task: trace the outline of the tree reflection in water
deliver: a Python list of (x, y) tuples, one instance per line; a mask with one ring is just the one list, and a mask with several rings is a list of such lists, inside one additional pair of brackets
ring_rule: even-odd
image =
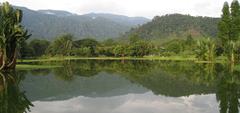
[(30, 110), (30, 106), (33, 106), (29, 100), (27, 98), (24, 91), (21, 91), (19, 87), (19, 83), (20, 83), (24, 76), (16, 74), (16, 72), (3, 72), (5, 73), (0, 73), (1, 77), (0, 75), (0, 113), (22, 113), (26, 112)]
[[(72, 62), (65, 66), (73, 68), (66, 68), (61, 70), (62, 74), (54, 73), (60, 75), (65, 73), (78, 75), (80, 76), (84, 75), (90, 77), (97, 74), (99, 72), (103, 71), (111, 73), (117, 73), (131, 81), (144, 87), (152, 91), (157, 95), (165, 95), (173, 97), (195, 94), (202, 92), (202, 94), (206, 93), (215, 92), (217, 100), (219, 103), (219, 107), (220, 113), (239, 113), (239, 108), (240, 84), (240, 73), (237, 69), (236, 71), (232, 65), (231, 66), (220, 64), (193, 64), (178, 62), (160, 62), (136, 61), (127, 61), (123, 63), (119, 61), (83, 61), (79, 62)], [(179, 90), (179, 85), (184, 87)], [(204, 86), (214, 87), (209, 89)], [(184, 78), (187, 80), (180, 81)], [(168, 84), (169, 81), (172, 85)], [(74, 73), (68, 73), (72, 71)], [(62, 71), (67, 71), (63, 73)]]
[[(239, 113), (239, 106), (240, 76), (240, 71), (236, 69), (231, 65), (230, 66), (221, 64), (197, 64), (189, 62), (185, 62), (149, 61), (132, 61), (128, 60), (123, 62), (122, 61), (86, 60), (81, 60), (79, 61), (55, 62), (56, 63), (61, 63), (62, 68), (56, 68), (48, 70), (31, 70), (32, 75), (47, 75), (52, 74), (61, 81), (73, 82), (73, 80), (77, 79), (79, 83), (75, 83), (78, 86), (82, 86), (79, 84), (86, 79), (80, 79), (88, 76), (90, 78), (95, 76), (102, 72), (105, 72), (109, 74), (118, 75), (129, 80), (132, 84), (137, 84), (147, 89), (152, 91), (156, 95), (161, 95), (169, 97), (178, 97), (194, 95), (211, 94), (216, 94), (216, 98), (219, 103), (219, 109), (220, 113)], [(81, 87), (83, 92), (85, 88), (88, 90), (91, 88), (88, 86), (100, 86), (96, 81), (99, 79), (94, 79), (96, 83), (90, 83), (85, 87)], [(47, 86), (55, 86), (52, 82), (48, 83), (47, 79), (41, 79), (40, 83), (33, 86), (39, 86), (43, 83), (53, 84)], [(31, 104), (26, 98), (21, 100), (26, 102), (24, 110), (28, 108)], [(66, 90), (58, 90), (56, 94), (62, 94), (66, 93)], [(0, 86), (0, 91), (3, 92), (3, 85)], [(94, 88), (91, 90), (96, 92), (102, 89), (95, 90)], [(54, 94), (54, 90), (50, 90), (51, 94)], [(9, 77), (6, 81), (12, 82)], [(77, 91), (80, 87), (76, 87)], [(13, 75), (17, 77), (15, 79), (20, 76)], [(24, 93), (23, 96), (19, 96), (24, 98)], [(22, 80), (19, 77), (18, 80)], [(75, 89), (73, 87), (73, 93)], [(14, 85), (18, 84), (18, 82)]]
[(222, 73), (218, 73), (219, 76), (218, 77), (217, 88), (216, 97), (219, 103), (220, 111), (220, 113), (239, 113), (239, 104), (240, 84), (240, 79), (239, 75), (240, 75), (239, 71), (234, 70), (231, 65), (229, 68), (226, 68), (226, 66), (224, 71), (222, 71), (218, 70)]

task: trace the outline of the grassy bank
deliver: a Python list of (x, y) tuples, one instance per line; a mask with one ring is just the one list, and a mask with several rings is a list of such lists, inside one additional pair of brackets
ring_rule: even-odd
[(62, 67), (63, 66), (51, 65), (39, 65), (25, 64), (17, 64), (16, 68), (20, 70), (22, 69), (26, 70), (39, 69), (49, 69)]
[(37, 62), (42, 62), (53, 61), (57, 61), (74, 60), (161, 60), (165, 61), (163, 60), (170, 61), (196, 61), (197, 59), (193, 57), (187, 57), (189, 58), (177, 56), (167, 57), (157, 57), (149, 56), (147, 57), (55, 57), (45, 58), (29, 59), (21, 59), (17, 61), (20, 63)]
[(170, 61), (191, 61), (197, 63), (225, 63), (226, 61), (226, 59), (222, 57), (220, 57), (216, 58), (216, 60), (212, 62), (210, 61), (200, 61), (198, 60), (193, 56), (188, 57), (178, 56), (163, 57), (157, 56), (147, 56), (145, 57), (53, 57), (45, 58), (29, 59), (21, 59), (16, 62), (20, 63), (24, 63), (41, 62), (57, 61), (74, 60), (153, 60)]
[[(143, 60), (160, 61), (176, 61), (185, 62), (202, 63), (226, 63), (226, 59), (223, 57), (218, 57), (214, 62), (204, 61), (198, 61), (194, 56), (190, 57), (173, 56), (169, 57), (163, 57), (150, 56), (146, 57), (139, 58), (135, 57), (54, 57), (44, 58), (32, 59), (28, 59), (18, 60), (17, 69), (21, 69), (25, 70), (32, 69), (49, 69), (62, 67), (61, 63), (52, 63), (54, 62), (58, 62), (70, 60)], [(240, 66), (238, 67), (237, 67), (240, 71)]]

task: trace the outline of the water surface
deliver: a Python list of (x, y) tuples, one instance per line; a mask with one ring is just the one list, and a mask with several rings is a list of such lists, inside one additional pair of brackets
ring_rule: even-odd
[[(239, 99), (239, 71), (229, 66), (218, 64), (197, 64), (190, 62), (173, 62), (151, 61), (114, 61), (92, 60), (77, 60), (75, 61), (53, 62), (49, 62), (48, 65), (61, 65), (61, 68), (43, 69), (20, 69), (15, 72), (2, 73), (2, 75), (7, 76), (4, 83), (1, 79), (0, 86), (0, 106), (1, 113), (22, 113), (26, 111), (30, 113), (238, 113)], [(41, 62), (36, 64), (42, 65)]]

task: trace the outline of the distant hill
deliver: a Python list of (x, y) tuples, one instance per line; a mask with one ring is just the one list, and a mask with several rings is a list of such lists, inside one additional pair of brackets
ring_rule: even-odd
[(123, 25), (130, 26), (134, 26), (141, 25), (151, 20), (148, 19), (143, 17), (130, 17), (119, 15), (108, 14), (102, 13), (88, 13), (90, 14), (85, 14), (85, 16), (88, 16), (92, 18), (98, 18), (100, 17), (108, 19)]
[(119, 37), (119, 35), (124, 33), (125, 32), (130, 30), (130, 28), (143, 24), (149, 21), (148, 19), (140, 17), (128, 17), (119, 15), (107, 14), (91, 14), (81, 15), (73, 14), (69, 12), (65, 11), (51, 10), (42, 10), (36, 11), (32, 10), (22, 7), (15, 7), (22, 9), (24, 14), (23, 19), (23, 25), (33, 34), (32, 39), (35, 38), (40, 38), (45, 39), (52, 40), (57, 36), (61, 34), (67, 33), (71, 33), (72, 34), (78, 39), (89, 37), (94, 38), (98, 40), (102, 40), (108, 38), (114, 38)]
[(131, 29), (130, 31), (125, 34), (125, 38), (126, 37), (132, 34), (138, 34), (141, 38), (150, 39), (164, 39), (173, 37), (176, 38), (181, 38), (185, 37), (190, 34), (195, 37), (216, 37), (217, 35), (217, 25), (219, 21), (219, 18), (201, 17), (195, 17), (188, 15), (174, 14), (170, 14), (172, 15), (158, 16), (154, 17), (152, 21), (145, 24), (139, 27)]
[(43, 14), (46, 14), (53, 15), (61, 17), (70, 16), (74, 16), (75, 15), (76, 16), (78, 14), (74, 14), (66, 11), (54, 10), (39, 10), (37, 11)]

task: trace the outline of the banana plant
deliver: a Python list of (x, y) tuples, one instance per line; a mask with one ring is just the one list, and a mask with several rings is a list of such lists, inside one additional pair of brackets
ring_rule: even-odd
[(208, 39), (200, 40), (197, 42), (197, 48), (195, 52), (196, 52), (196, 56), (199, 60), (208, 61), (212, 61), (210, 62), (214, 61), (215, 57), (215, 53), (216, 55), (215, 51), (216, 47), (214, 41), (213, 42), (210, 38), (206, 38)]
[(29, 35), (27, 29), (26, 31), (22, 25), (21, 26), (22, 16), (23, 14), (21, 10), (17, 9), (15, 9), (7, 2), (3, 2), (5, 3), (0, 4), (0, 69), (1, 71), (5, 71), (11, 69), (15, 69), (17, 56), (19, 47), (21, 46), (20, 43), (28, 39), (31, 35)]

